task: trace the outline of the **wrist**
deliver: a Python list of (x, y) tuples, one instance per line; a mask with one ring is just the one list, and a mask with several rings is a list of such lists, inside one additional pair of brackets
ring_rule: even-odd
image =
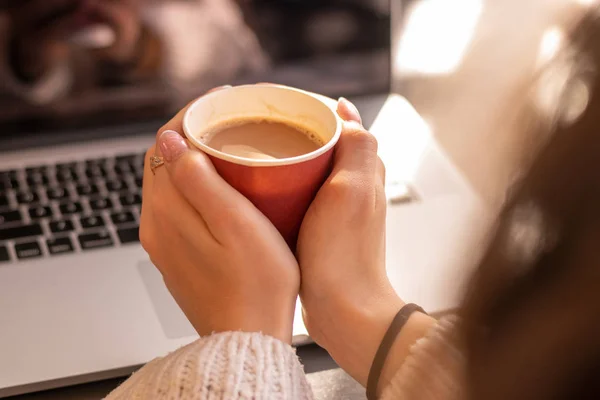
[[(394, 317), (405, 304), (391, 288), (386, 294), (351, 304), (346, 307), (340, 307), (340, 314), (331, 318), (336, 326), (336, 330), (324, 332), (322, 339), (323, 345), (338, 364), (355, 379), (365, 387), (369, 373), (377, 350)], [(415, 313), (409, 319), (397, 337), (389, 353), (382, 371), (378, 393), (387, 385), (399, 369), (408, 355), (413, 344), (422, 337), (435, 322), (432, 318), (420, 313)]]
[[(339, 366), (365, 387), (367, 381), (369, 370), (380, 342), (394, 316), (404, 303), (391, 288), (384, 293), (379, 292), (372, 296), (355, 296), (348, 298), (334, 306), (330, 304), (323, 308), (327, 311), (327, 315), (320, 315), (319, 324), (315, 324), (311, 321), (308, 325), (309, 332), (318, 344), (326, 349)], [(319, 331), (315, 332), (315, 326)]]
[(213, 333), (217, 333), (233, 331), (238, 331), (250, 333), (261, 333), (279, 340), (287, 344), (292, 344), (293, 324), (295, 309), (296, 297), (291, 299), (272, 301), (267, 304), (260, 302), (254, 302), (248, 299), (237, 301), (235, 305), (224, 305), (223, 308), (227, 308), (228, 312), (223, 313), (212, 310), (210, 320), (199, 321), (205, 329), (197, 329), (201, 336)]
[(291, 346), (293, 338), (293, 328), (297, 295), (286, 301), (282, 301), (280, 305), (275, 305), (276, 309), (269, 313), (274, 316), (270, 318), (264, 324), (265, 328), (260, 331), (264, 334), (273, 337)]

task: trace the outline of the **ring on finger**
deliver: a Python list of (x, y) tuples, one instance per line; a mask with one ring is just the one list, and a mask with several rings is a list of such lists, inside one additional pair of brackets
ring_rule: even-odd
[(154, 176), (156, 169), (164, 165), (164, 158), (159, 156), (158, 156), (155, 155), (150, 157), (150, 167), (153, 174)]

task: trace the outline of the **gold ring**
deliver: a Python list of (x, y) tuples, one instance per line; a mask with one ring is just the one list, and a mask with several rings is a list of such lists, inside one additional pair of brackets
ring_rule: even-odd
[(150, 167), (153, 174), (154, 175), (156, 169), (164, 165), (164, 158), (155, 155), (150, 157)]

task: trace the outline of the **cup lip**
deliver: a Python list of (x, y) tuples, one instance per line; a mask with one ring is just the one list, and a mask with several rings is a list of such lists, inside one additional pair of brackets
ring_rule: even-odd
[(210, 156), (239, 165), (254, 167), (274, 167), (298, 164), (318, 158), (333, 149), (338, 142), (342, 131), (343, 125), (341, 119), (331, 106), (326, 103), (331, 102), (332, 106), (335, 100), (325, 96), (310, 92), (301, 89), (275, 84), (248, 84), (233, 87), (221, 90), (235, 90), (241, 88), (261, 88), (268, 87), (297, 92), (312, 97), (323, 104), (326, 108), (330, 110), (337, 122), (336, 127), (336, 131), (330, 140), (318, 149), (312, 152), (299, 156), (274, 160), (254, 159), (231, 155), (214, 149), (204, 143), (191, 134), (188, 128), (192, 112), (198, 105), (201, 101), (205, 101), (209, 97), (218, 94), (220, 91), (209, 93), (193, 101), (186, 111), (183, 118), (183, 129), (186, 136), (195, 146)]

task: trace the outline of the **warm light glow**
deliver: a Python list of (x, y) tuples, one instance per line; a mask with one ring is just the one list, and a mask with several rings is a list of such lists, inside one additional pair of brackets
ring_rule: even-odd
[(553, 59), (560, 51), (564, 43), (565, 36), (563, 30), (558, 27), (554, 27), (549, 29), (543, 34), (539, 51), (538, 58), (538, 65), (543, 66)]
[(558, 27), (553, 27), (543, 33), (538, 58), (538, 66), (542, 73), (537, 83), (537, 99), (536, 103), (540, 111), (546, 120), (553, 121), (559, 120), (560, 122), (569, 124), (575, 122), (586, 110), (589, 104), (591, 94), (589, 84), (579, 67), (586, 64), (582, 57), (573, 58), (568, 54), (560, 55), (565, 47), (565, 41), (566, 37), (564, 31)]
[(116, 42), (116, 33), (111, 27), (102, 24), (98, 24), (83, 29), (70, 36), (69, 41), (76, 45), (89, 49), (98, 49), (110, 47)]
[(589, 7), (598, 3), (598, 0), (575, 0), (575, 2), (583, 6), (588, 7)]
[(556, 62), (551, 64), (552, 68), (547, 68), (540, 77), (537, 82), (536, 93), (536, 104), (538, 109), (545, 120), (550, 121), (554, 121), (559, 115), (565, 91), (573, 75), (572, 67), (564, 62)]
[[(379, 155), (386, 166), (387, 182), (397, 189), (398, 183), (414, 181), (426, 152), (433, 142), (432, 133), (429, 126), (406, 99), (398, 95), (391, 95), (383, 107), (370, 130), (377, 137), (379, 144)], [(396, 197), (398, 193), (387, 193)]]
[(482, 0), (424, 0), (419, 2), (409, 11), (405, 29), (399, 42), (399, 47), (396, 53), (396, 68), (398, 72), (407, 75), (438, 75), (452, 73), (459, 67), (474, 36), (483, 8)]
[(569, 86), (566, 91), (565, 95), (563, 108), (560, 116), (563, 123), (571, 124), (575, 122), (584, 114), (588, 107), (591, 97), (591, 90), (588, 83), (581, 79), (575, 79)]

